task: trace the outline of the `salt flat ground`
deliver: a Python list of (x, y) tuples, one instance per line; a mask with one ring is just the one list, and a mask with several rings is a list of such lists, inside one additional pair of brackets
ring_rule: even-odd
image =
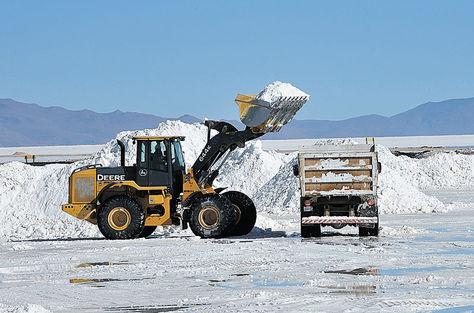
[[(256, 232), (252, 236), (214, 240), (202, 240), (190, 235), (169, 235), (131, 241), (108, 241), (100, 238), (11, 242), (0, 244), (0, 302), (13, 312), (41, 312), (42, 308), (36, 306), (20, 311), (20, 304), (33, 303), (55, 312), (209, 312), (276, 312), (327, 312), (344, 311), (349, 312), (386, 311), (403, 312), (412, 311), (461, 312), (474, 310), (474, 211), (461, 205), (461, 209), (441, 214), (382, 215), (382, 236), (378, 238), (358, 238), (352, 228), (336, 234), (330, 227), (323, 238), (303, 241), (297, 233), (291, 235), (291, 230), (297, 231), (297, 216), (280, 217), (290, 222), (290, 234), (276, 231)], [(474, 202), (474, 190), (435, 192), (446, 201)]]

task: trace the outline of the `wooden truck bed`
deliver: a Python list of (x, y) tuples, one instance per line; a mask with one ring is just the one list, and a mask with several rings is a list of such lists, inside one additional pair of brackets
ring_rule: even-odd
[(325, 145), (321, 146), (311, 146), (301, 148), (299, 152), (299, 163), (301, 194), (303, 197), (308, 196), (353, 195), (359, 195), (376, 194), (378, 174), (377, 155), (373, 145)]

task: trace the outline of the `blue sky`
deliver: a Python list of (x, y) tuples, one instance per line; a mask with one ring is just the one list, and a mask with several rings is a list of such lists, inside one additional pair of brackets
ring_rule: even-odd
[(291, 82), (312, 95), (312, 99), (298, 115), (300, 119), (340, 119), (365, 114), (393, 115), (423, 102), (474, 96), (474, 1), (253, 1), (44, 1), (0, 1), (0, 98), (8, 98), (45, 105), (59, 105), (72, 109), (88, 108), (101, 112), (117, 110), (143, 112), (172, 117), (187, 113), (200, 117), (237, 119), (237, 110), (233, 100), (237, 93), (253, 93), (275, 80)]

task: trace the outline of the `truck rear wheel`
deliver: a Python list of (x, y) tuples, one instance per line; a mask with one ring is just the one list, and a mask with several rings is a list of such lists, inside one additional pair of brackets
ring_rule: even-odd
[(321, 237), (321, 225), (317, 224), (315, 225), (301, 225), (301, 237), (304, 238), (317, 237)]
[(374, 226), (373, 228), (363, 227), (359, 227), (359, 235), (360, 237), (373, 236), (378, 236), (379, 234), (379, 218), (377, 213), (377, 222)]
[(119, 196), (107, 200), (100, 208), (97, 217), (98, 226), (101, 233), (108, 239), (128, 239), (137, 238), (142, 232), (144, 228), (145, 216), (144, 212), (141, 207), (140, 204), (130, 197), (123, 196)]
[(190, 221), (190, 227), (194, 234), (203, 238), (220, 238), (225, 236), (234, 225), (236, 218), (236, 213), (230, 200), (223, 196), (216, 194), (206, 196), (204, 197), (195, 199), (191, 207), (192, 209)]
[(153, 234), (154, 231), (156, 230), (157, 226), (145, 226), (142, 231), (138, 237), (139, 238), (146, 238)]
[(248, 196), (243, 193), (236, 191), (230, 191), (223, 194), (222, 195), (230, 200), (236, 212), (236, 220), (235, 225), (230, 231), (228, 235), (231, 236), (241, 236), (246, 235), (251, 232), (256, 222), (257, 214), (255, 206), (252, 200)]

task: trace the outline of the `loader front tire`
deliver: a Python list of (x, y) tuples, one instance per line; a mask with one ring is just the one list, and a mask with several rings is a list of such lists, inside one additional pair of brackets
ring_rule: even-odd
[(119, 196), (108, 199), (100, 208), (97, 217), (97, 222), (100, 232), (108, 239), (131, 239), (136, 238), (144, 231), (145, 214), (138, 202), (131, 198), (126, 196)]
[(226, 236), (229, 231), (234, 225), (236, 218), (236, 214), (231, 202), (225, 197), (218, 194), (214, 194), (195, 199), (191, 207), (192, 209), (191, 216), (189, 224), (192, 231), (195, 235), (204, 238), (220, 238)]
[(223, 196), (230, 200), (235, 209), (237, 214), (237, 218), (235, 226), (230, 231), (228, 235), (231, 236), (241, 236), (246, 235), (251, 232), (256, 222), (257, 214), (255, 206), (252, 200), (248, 196), (243, 193), (236, 191), (230, 191), (223, 194)]

